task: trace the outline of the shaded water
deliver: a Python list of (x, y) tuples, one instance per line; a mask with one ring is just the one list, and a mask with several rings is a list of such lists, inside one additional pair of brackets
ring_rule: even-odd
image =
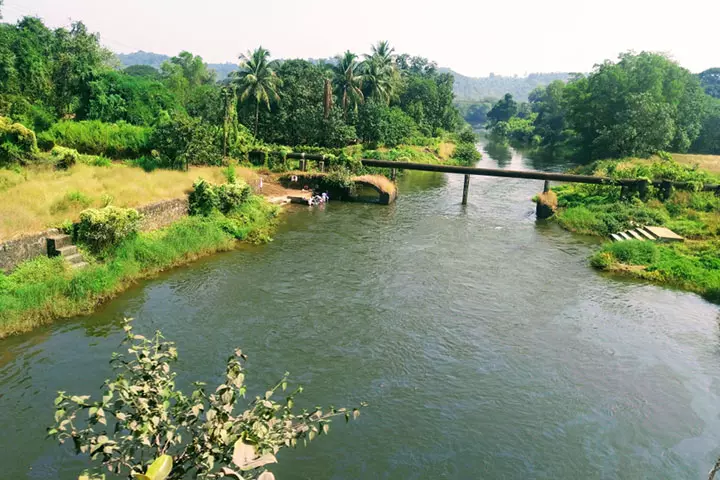
[[(57, 390), (94, 394), (111, 372), (107, 360), (120, 341), (119, 320), (125, 316), (137, 318), (136, 329), (145, 334), (159, 328), (178, 344), (180, 381), (219, 381), (227, 355), (238, 345), (250, 356), (248, 380), (253, 393), (261, 392), (287, 370), (306, 388), (301, 400), (306, 406), (371, 404), (356, 423), (340, 423), (305, 449), (282, 452), (274, 469), (279, 479), (596, 478), (700, 478), (720, 452), (720, 365), (719, 308), (693, 295), (600, 275), (587, 266), (586, 258), (597, 241), (565, 233), (551, 224), (535, 222), (531, 196), (541, 189), (541, 182), (508, 179), (472, 178), (469, 206), (461, 207), (462, 176), (416, 173), (401, 178), (399, 202), (391, 206), (334, 203), (319, 209), (300, 208), (286, 217), (273, 243), (210, 257), (138, 285), (88, 317), (65, 321), (0, 343), (0, 478), (71, 479), (87, 464), (44, 438), (44, 429), (52, 420), (52, 401)], [(481, 165), (492, 167), (561, 169), (497, 146), (490, 146)]]

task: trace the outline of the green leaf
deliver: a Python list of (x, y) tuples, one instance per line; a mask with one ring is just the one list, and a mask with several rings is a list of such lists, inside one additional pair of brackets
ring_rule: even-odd
[(172, 458), (168, 455), (162, 455), (153, 462), (146, 472), (146, 476), (150, 478), (150, 480), (164, 480), (170, 475), (172, 468), (173, 463)]
[(323, 433), (327, 435), (329, 431), (329, 425), (330, 424), (326, 423), (322, 425), (322, 429)]

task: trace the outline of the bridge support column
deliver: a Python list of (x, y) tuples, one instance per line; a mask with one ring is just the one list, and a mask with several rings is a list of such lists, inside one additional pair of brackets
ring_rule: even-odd
[(470, 176), (468, 175), (464, 175), (464, 183), (463, 190), (462, 205), (467, 205), (468, 195), (469, 190)]
[(549, 181), (545, 179), (543, 187), (543, 192), (536, 197), (536, 219), (546, 219), (551, 217), (555, 212), (557, 208), (557, 197), (555, 193), (550, 190)]

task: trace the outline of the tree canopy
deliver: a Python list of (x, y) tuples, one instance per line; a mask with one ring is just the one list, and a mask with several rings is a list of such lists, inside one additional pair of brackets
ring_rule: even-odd
[(509, 95), (495, 104), (487, 115), (490, 126), (496, 134), (527, 143), (552, 147), (569, 145), (575, 152), (592, 159), (634, 156), (646, 157), (660, 151), (686, 152), (692, 150), (714, 151), (713, 126), (717, 110), (710, 98), (720, 77), (714, 68), (696, 76), (662, 54), (643, 52), (638, 54), (630, 52), (620, 55), (617, 62), (606, 61), (596, 66), (590, 74), (576, 76), (566, 84), (557, 80), (544, 87), (539, 87), (530, 94), (528, 107), (534, 116), (527, 115), (525, 104), (516, 105)]

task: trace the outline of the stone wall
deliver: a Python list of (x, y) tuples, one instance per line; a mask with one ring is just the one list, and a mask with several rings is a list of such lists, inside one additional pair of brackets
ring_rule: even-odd
[(47, 237), (60, 233), (57, 229), (51, 229), (43, 232), (28, 235), (0, 244), (0, 270), (7, 272), (11, 270), (24, 261), (43, 255), (47, 255)]
[(189, 204), (187, 198), (177, 198), (179, 199), (165, 200), (143, 206), (136, 209), (144, 216), (141, 225), (141, 230), (146, 231), (153, 230), (165, 227), (175, 222), (188, 215)]
[[(47, 237), (61, 233), (56, 228), (42, 232), (28, 235), (0, 244), (0, 271), (9, 272), (22, 262), (40, 256), (47, 255)], [(188, 215), (188, 198), (177, 198), (179, 199), (166, 200), (136, 208), (144, 217), (141, 224), (141, 230), (146, 231), (153, 230), (165, 227)]]

